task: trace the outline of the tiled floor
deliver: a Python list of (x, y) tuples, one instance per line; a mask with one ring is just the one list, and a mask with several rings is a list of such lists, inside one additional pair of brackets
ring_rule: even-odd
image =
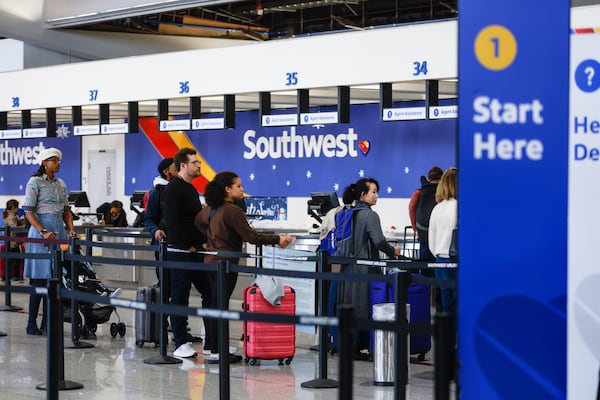
[[(60, 399), (84, 398), (89, 400), (98, 399), (219, 399), (219, 366), (205, 363), (201, 351), (201, 344), (195, 346), (200, 354), (197, 358), (184, 360), (183, 364), (163, 365), (147, 365), (143, 360), (159, 354), (158, 349), (147, 345), (142, 348), (136, 347), (135, 338), (134, 315), (130, 309), (117, 309), (121, 319), (126, 325), (127, 332), (124, 337), (112, 338), (109, 332), (110, 322), (117, 322), (114, 312), (110, 321), (99, 326), (96, 340), (85, 340), (96, 346), (86, 349), (66, 349), (64, 353), (65, 379), (83, 384), (83, 388), (71, 391), (60, 391)], [(277, 361), (262, 361), (261, 365), (251, 366), (242, 363), (231, 365), (230, 374), (231, 399), (338, 399), (338, 389), (307, 389), (301, 387), (301, 383), (316, 378), (318, 374), (318, 353), (310, 350), (312, 335), (298, 334), (297, 353), (290, 366), (279, 366)], [(26, 294), (12, 294), (12, 305), (23, 307), (25, 311), (13, 312), (0, 312), (0, 330), (9, 334), (0, 338), (0, 399), (46, 399), (46, 392), (35, 389), (37, 384), (45, 383), (47, 345), (46, 336), (30, 336), (25, 334), (28, 298)], [(393, 399), (393, 388), (373, 386), (373, 362), (354, 361), (354, 399)], [(410, 364), (409, 376), (408, 399), (433, 399), (433, 368), (430, 362), (420, 364)], [(231, 323), (231, 345), (239, 348), (237, 353), (241, 354), (240, 342), (241, 326), (237, 323)], [(337, 356), (328, 356), (328, 378), (336, 380), (339, 368)], [(190, 321), (191, 333), (201, 334), (201, 320), (193, 317)], [(65, 324), (65, 347), (70, 345), (70, 324)], [(134, 299), (134, 290), (124, 290), (121, 297)], [(190, 302), (194, 305), (199, 304), (199, 299), (193, 296)], [(428, 353), (427, 361), (433, 357)], [(174, 350), (169, 346), (169, 354)]]

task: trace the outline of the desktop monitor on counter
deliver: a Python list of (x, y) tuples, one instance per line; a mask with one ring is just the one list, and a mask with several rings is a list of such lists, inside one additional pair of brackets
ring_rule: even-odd
[(72, 206), (78, 208), (86, 207), (90, 207), (90, 204), (87, 195), (85, 191), (73, 191), (69, 193), (68, 198), (68, 203)]
[(138, 214), (140, 214), (144, 209), (144, 198), (146, 195), (147, 191), (136, 191), (131, 195), (130, 200), (130, 209)]
[(321, 217), (326, 215), (328, 211), (339, 206), (340, 205), (337, 194), (336, 192), (311, 192), (311, 198), (308, 202), (308, 214), (312, 216), (320, 222), (322, 222)]

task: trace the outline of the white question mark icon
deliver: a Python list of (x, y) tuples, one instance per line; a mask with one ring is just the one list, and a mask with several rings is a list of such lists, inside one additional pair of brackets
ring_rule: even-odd
[(584, 72), (587, 76), (587, 85), (590, 86), (592, 85), (592, 80), (595, 74), (595, 69), (590, 66), (589, 66), (584, 69)]

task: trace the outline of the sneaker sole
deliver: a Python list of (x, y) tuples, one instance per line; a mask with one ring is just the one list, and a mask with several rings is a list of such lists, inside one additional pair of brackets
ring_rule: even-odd
[(197, 353), (195, 353), (191, 355), (187, 356), (181, 355), (177, 355), (174, 353), (173, 352), (173, 356), (177, 358), (192, 358), (197, 356)]

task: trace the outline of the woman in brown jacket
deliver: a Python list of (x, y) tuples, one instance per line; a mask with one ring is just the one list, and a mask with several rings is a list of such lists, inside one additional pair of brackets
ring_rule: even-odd
[[(207, 238), (206, 251), (234, 251), (241, 252), (244, 241), (255, 244), (277, 244), (283, 249), (293, 241), (292, 236), (260, 233), (250, 226), (242, 209), (233, 202), (243, 199), (243, 189), (240, 177), (234, 172), (225, 171), (218, 173), (212, 181), (207, 184), (205, 191), (206, 206), (197, 215), (195, 219), (195, 225)], [(216, 289), (216, 273), (210, 273), (211, 278), (211, 308), (218, 308)], [(218, 340), (213, 340), (210, 347), (211, 354), (207, 363), (218, 363), (219, 357)], [(227, 285), (227, 303), (237, 283), (237, 273), (230, 273)], [(209, 320), (210, 337), (217, 338), (217, 320)], [(206, 255), (203, 262), (207, 264), (215, 263), (220, 259), (225, 259), (225, 257)], [(237, 264), (240, 258), (227, 258), (233, 264)]]

